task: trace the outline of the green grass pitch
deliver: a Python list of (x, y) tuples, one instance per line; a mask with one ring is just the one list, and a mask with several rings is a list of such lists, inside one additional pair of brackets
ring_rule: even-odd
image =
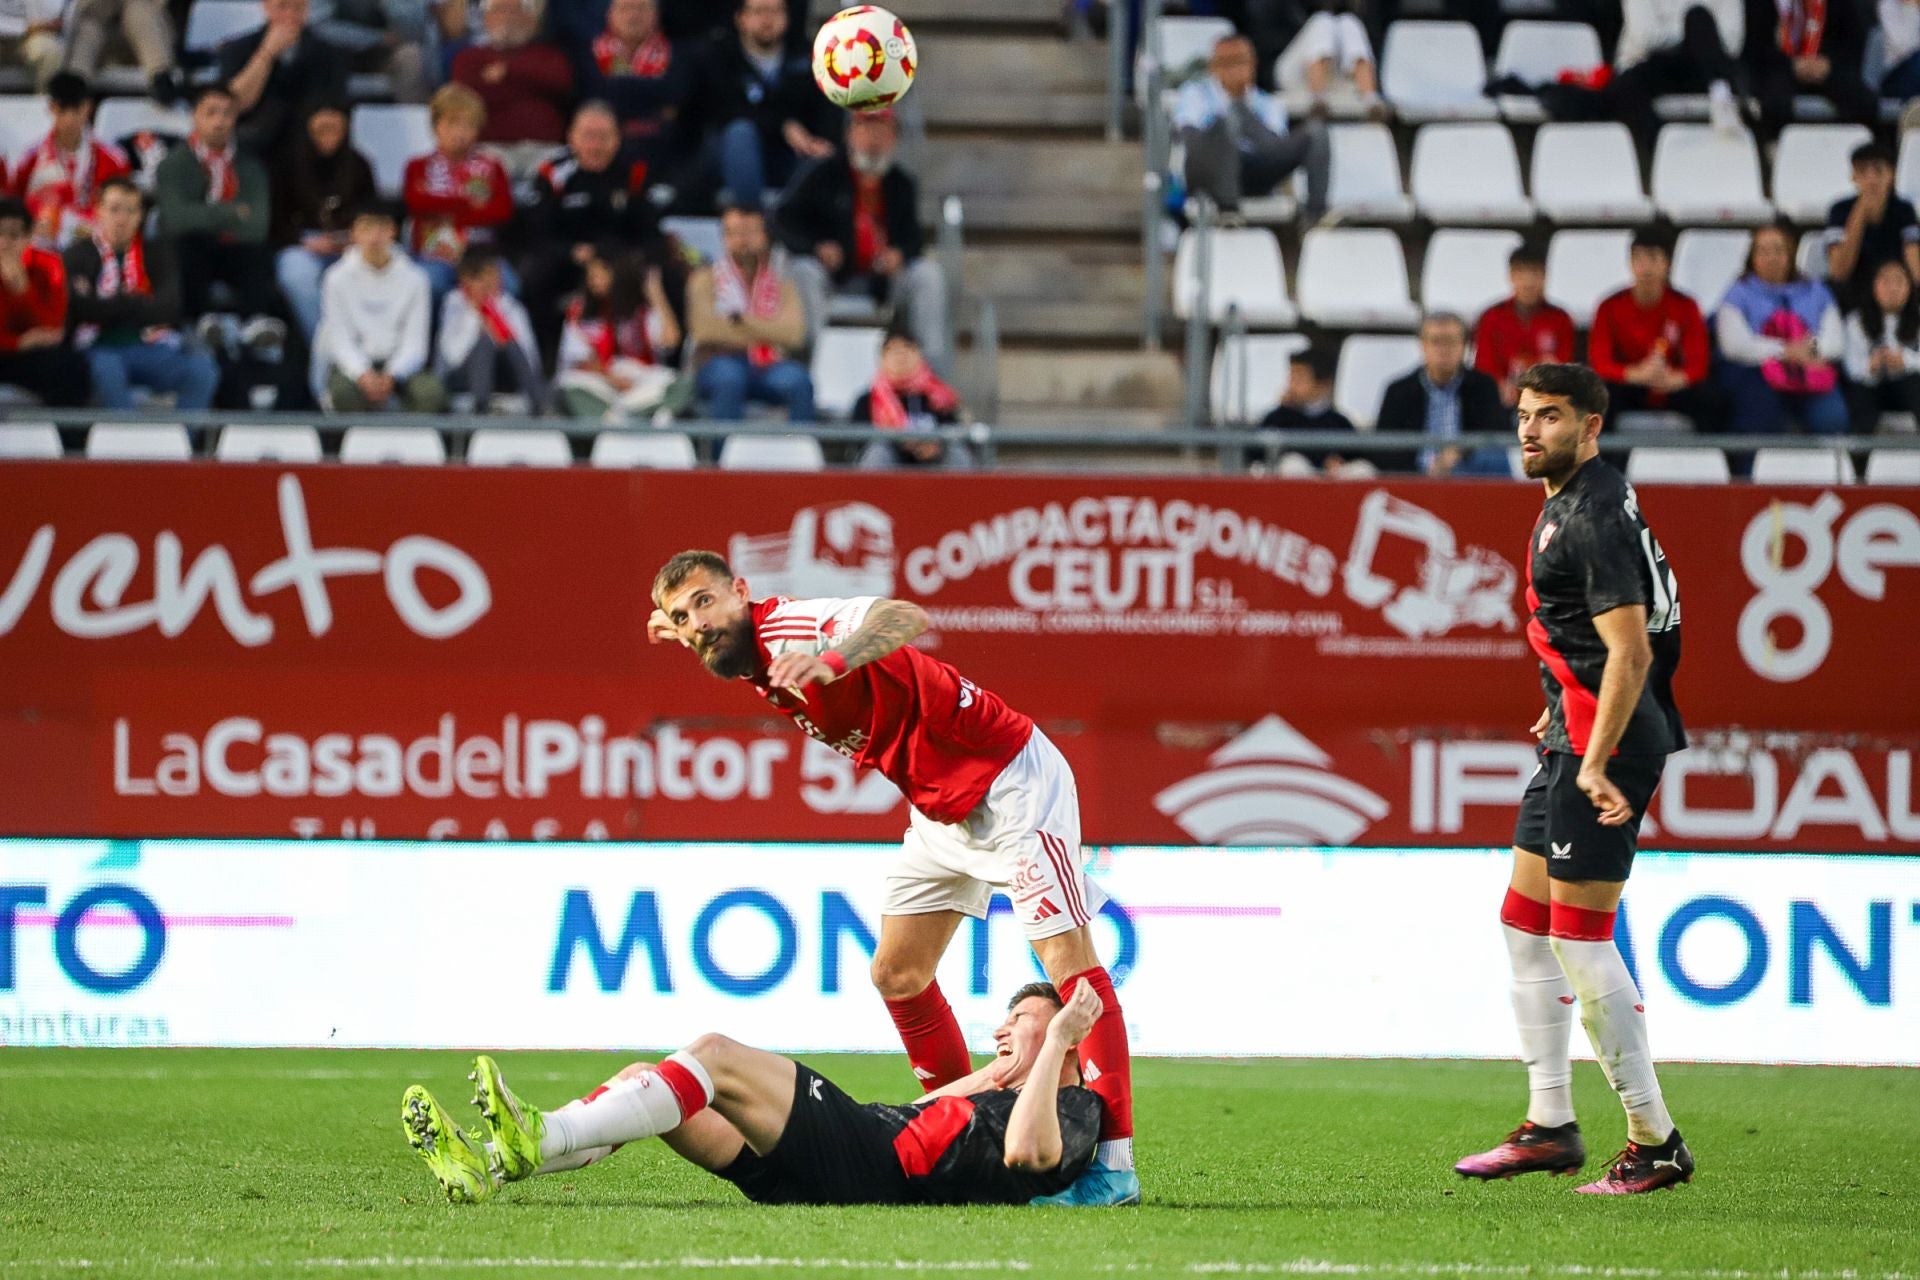
[[(1451, 1160), (1500, 1138), (1523, 1104), (1524, 1074), (1514, 1064), (1386, 1061), (1143, 1061), (1136, 1064), (1140, 1165), (1148, 1203), (1136, 1210), (760, 1208), (649, 1142), (586, 1170), (518, 1185), (483, 1206), (449, 1207), (402, 1140), (396, 1113), (403, 1086), (419, 1079), (465, 1115), (465, 1056), (448, 1052), (0, 1050), (0, 1277), (719, 1275), (1234, 1275), (1616, 1277), (1633, 1280), (1920, 1280), (1920, 1071), (1674, 1065), (1663, 1072), (1668, 1098), (1700, 1162), (1693, 1185), (1639, 1199), (1578, 1197), (1566, 1178), (1470, 1185), (1450, 1173)], [(628, 1059), (608, 1054), (503, 1054), (508, 1077), (532, 1100), (554, 1105), (591, 1087)], [(1576, 1087), (1595, 1172), (1623, 1138), (1623, 1117), (1593, 1065), (1579, 1065)], [(819, 1057), (811, 1060), (858, 1097), (900, 1097), (913, 1091), (898, 1057)]]

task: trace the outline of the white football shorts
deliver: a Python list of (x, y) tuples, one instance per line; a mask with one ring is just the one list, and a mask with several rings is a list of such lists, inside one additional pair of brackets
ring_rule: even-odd
[(1058, 749), (1037, 727), (1028, 743), (993, 782), (984, 801), (960, 824), (940, 824), (913, 809), (900, 858), (888, 876), (883, 915), (913, 915), (949, 910), (984, 919), (994, 890), (1006, 892), (1029, 940), (1049, 938), (1088, 924), (1108, 899), (1083, 872), (1077, 791), (1070, 767)]

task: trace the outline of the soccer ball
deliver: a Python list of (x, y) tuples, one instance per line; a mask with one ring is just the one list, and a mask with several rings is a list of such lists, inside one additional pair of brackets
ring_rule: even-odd
[(873, 5), (860, 5), (840, 11), (822, 25), (814, 42), (812, 67), (816, 82), (825, 96), (836, 105), (856, 111), (875, 110), (890, 106), (906, 93), (912, 85), (918, 63), (914, 38), (904, 23), (890, 11)]

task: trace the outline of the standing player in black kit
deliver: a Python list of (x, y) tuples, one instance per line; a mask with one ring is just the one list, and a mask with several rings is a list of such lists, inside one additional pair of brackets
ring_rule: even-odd
[(1533, 728), (1542, 743), (1539, 764), (1522, 800), (1514, 841), (1514, 869), (1501, 915), (1512, 967), (1512, 998), (1532, 1091), (1526, 1119), (1498, 1147), (1459, 1161), (1456, 1172), (1485, 1180), (1536, 1171), (1577, 1174), (1587, 1154), (1571, 1104), (1570, 1023), (1575, 998), (1597, 1059), (1628, 1113), (1628, 1142), (1603, 1178), (1578, 1189), (1587, 1194), (1636, 1194), (1690, 1181), (1695, 1163), (1664, 1105), (1648, 1044), (1642, 999), (1614, 941), (1615, 913), (1635, 855), (1638, 829), (1669, 754), (1687, 745), (1670, 684), (1680, 656), (1680, 606), (1675, 578), (1623, 475), (1598, 457), (1597, 441), (1609, 399), (1601, 378), (1585, 365), (1541, 364), (1519, 378), (1518, 429), (1526, 475), (1542, 479), (1547, 497), (1529, 546), (1528, 640), (1540, 659), (1546, 708)]

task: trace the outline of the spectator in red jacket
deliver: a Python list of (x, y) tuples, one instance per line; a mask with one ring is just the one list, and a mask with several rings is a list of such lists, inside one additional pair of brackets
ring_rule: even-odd
[(30, 218), (22, 201), (0, 197), (0, 383), (23, 387), (51, 406), (77, 407), (85, 404), (91, 394), (86, 360), (65, 343), (67, 297), (64, 264), (57, 253), (31, 245), (29, 238)]
[[(428, 275), (435, 304), (455, 285), (457, 263), (470, 245), (492, 245), (514, 213), (510, 179), (499, 159), (476, 148), (488, 114), (479, 95), (463, 85), (449, 84), (435, 93), (429, 106), (436, 150), (407, 162), (402, 193), (410, 220), (409, 249)], [(517, 293), (518, 280), (509, 278), (509, 291)]]
[(1493, 377), (1500, 385), (1502, 405), (1511, 409), (1517, 404), (1517, 377), (1536, 364), (1572, 361), (1575, 347), (1575, 327), (1569, 312), (1545, 300), (1545, 258), (1538, 249), (1522, 245), (1509, 258), (1509, 278), (1513, 293), (1509, 298), (1488, 308), (1479, 319), (1475, 337), (1475, 367)]
[(1588, 363), (1607, 382), (1612, 404), (1617, 411), (1645, 410), (1678, 412), (1690, 418), (1699, 430), (1718, 430), (1724, 423), (1726, 399), (1721, 389), (1709, 379), (1709, 338), (1700, 310), (1693, 299), (1669, 287), (1670, 251), (1666, 236), (1651, 227), (1635, 234), (1629, 254), (1634, 284), (1600, 302), (1589, 334)]
[(536, 39), (539, 17), (536, 0), (486, 0), (482, 12), (486, 42), (468, 47), (453, 58), (451, 80), (472, 89), (483, 102), (487, 117), (479, 141), (497, 145), (512, 177), (525, 178), (563, 142), (575, 95), (574, 70), (565, 52), (556, 44)]
[(91, 213), (101, 185), (108, 179), (130, 173), (128, 158), (119, 148), (92, 135), (93, 100), (86, 80), (75, 72), (60, 72), (53, 77), (47, 91), (52, 124), (49, 134), (20, 160), (12, 176), (13, 190), (22, 198), (32, 218), (34, 239), (43, 247), (59, 249), (75, 234), (83, 236), (89, 232)]

